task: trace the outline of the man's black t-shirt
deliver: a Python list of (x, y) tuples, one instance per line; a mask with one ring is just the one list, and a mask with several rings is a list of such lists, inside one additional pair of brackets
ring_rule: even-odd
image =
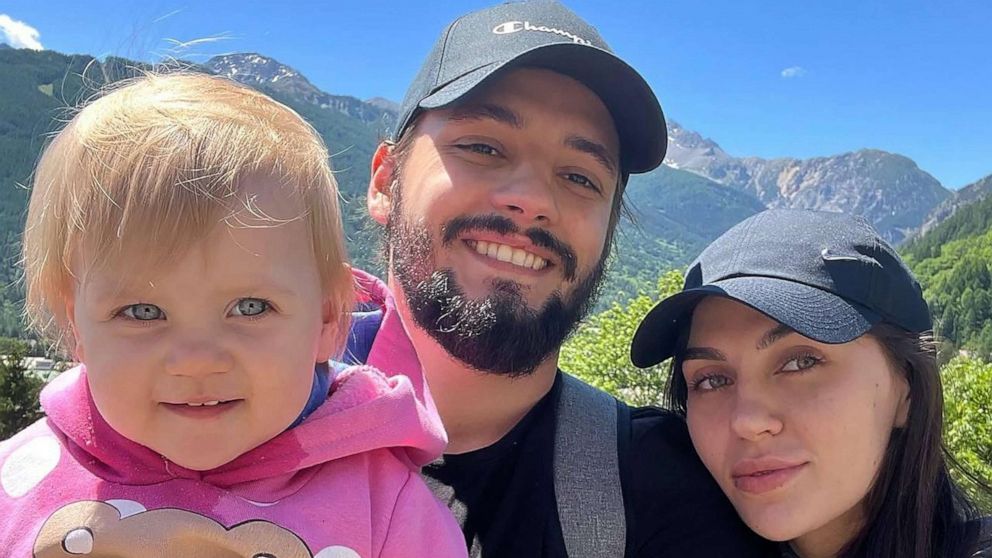
[[(552, 468), (556, 410), (562, 382), (560, 373), (551, 390), (507, 435), (493, 445), (464, 454), (447, 455), (423, 469), (424, 478), (438, 497), (451, 509), (462, 528), (471, 558), (563, 558), (567, 556), (557, 512)], [(656, 408), (632, 409), (629, 447), (621, 447), (621, 473), (627, 521), (627, 557), (734, 558), (777, 556), (775, 547), (755, 536), (743, 525), (693, 451), (683, 419), (673, 414)]]

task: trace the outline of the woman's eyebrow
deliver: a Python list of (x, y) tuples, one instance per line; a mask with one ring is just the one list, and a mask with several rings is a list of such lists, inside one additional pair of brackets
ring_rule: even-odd
[[(727, 361), (726, 356), (718, 350), (710, 347), (690, 347), (685, 350), (682, 359), (683, 361), (690, 360), (712, 360)], [(756, 350), (762, 350), (767, 348), (783, 337), (796, 333), (792, 328), (783, 324), (779, 324), (766, 332), (758, 342), (756, 346)]]
[(783, 324), (779, 324), (772, 328), (765, 333), (756, 345), (756, 350), (763, 350), (769, 347), (781, 338), (796, 332), (790, 327)]

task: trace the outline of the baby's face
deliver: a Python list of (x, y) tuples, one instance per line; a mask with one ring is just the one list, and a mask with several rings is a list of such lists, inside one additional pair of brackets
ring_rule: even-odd
[[(129, 268), (127, 260), (82, 275), (69, 308), (79, 358), (86, 366), (91, 392), (102, 417), (121, 434), (154, 450), (181, 466), (198, 470), (215, 468), (285, 431), (302, 410), (312, 387), (314, 363), (329, 359), (338, 317), (329, 315), (305, 219), (299, 219), (279, 226), (263, 225), (244, 215), (240, 226), (221, 224), (167, 268), (153, 274)], [(291, 218), (300, 214), (299, 204), (267, 194), (271, 189), (261, 180), (243, 185), (242, 195), (256, 195), (255, 206), (273, 218)]]

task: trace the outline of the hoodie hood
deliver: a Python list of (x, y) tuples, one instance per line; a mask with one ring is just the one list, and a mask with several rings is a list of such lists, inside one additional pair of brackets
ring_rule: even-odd
[(425, 380), (419, 360), (396, 306), (395, 299), (383, 281), (361, 270), (353, 269), (353, 277), (356, 284), (356, 298), (360, 306), (377, 308), (382, 314), (382, 319), (368, 354), (367, 364), (383, 371), (388, 375), (404, 375), (410, 378), (417, 396), (432, 409), (436, 409)]
[(149, 485), (177, 478), (193, 479), (226, 489), (242, 488), (247, 497), (256, 492), (263, 492), (270, 497), (297, 490), (324, 463), (380, 449), (389, 449), (413, 470), (439, 456), (446, 445), (446, 437), (433, 404), (418, 397), (412, 381), (405, 375), (386, 375), (371, 366), (355, 366), (344, 369), (334, 381), (330, 397), (302, 423), (220, 467), (206, 471), (190, 470), (173, 463), (156, 452), (117, 433), (100, 415), (91, 396), (84, 365), (59, 375), (44, 390), (40, 399), (52, 430), (64, 435), (66, 448), (91, 472), (109, 482), (136, 485)]

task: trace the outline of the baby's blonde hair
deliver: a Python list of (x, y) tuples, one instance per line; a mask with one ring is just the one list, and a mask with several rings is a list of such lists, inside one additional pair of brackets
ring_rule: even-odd
[[(31, 326), (54, 342), (69, 340), (67, 304), (82, 263), (88, 268), (126, 259), (139, 270), (165, 264), (178, 257), (221, 222), (234, 226), (231, 217), (245, 212), (276, 227), (282, 222), (268, 217), (238, 190), (240, 182), (251, 177), (271, 178), (288, 195), (297, 196), (306, 212), (300, 216), (308, 225), (322, 285), (335, 316), (340, 316), (339, 347), (347, 332), (347, 323), (354, 287), (347, 264), (337, 187), (329, 165), (327, 149), (317, 132), (294, 111), (263, 94), (220, 77), (192, 73), (150, 74), (119, 84), (81, 110), (47, 146), (35, 171), (23, 242), (27, 316)], [(86, 262), (80, 262), (80, 250), (85, 244)]]

